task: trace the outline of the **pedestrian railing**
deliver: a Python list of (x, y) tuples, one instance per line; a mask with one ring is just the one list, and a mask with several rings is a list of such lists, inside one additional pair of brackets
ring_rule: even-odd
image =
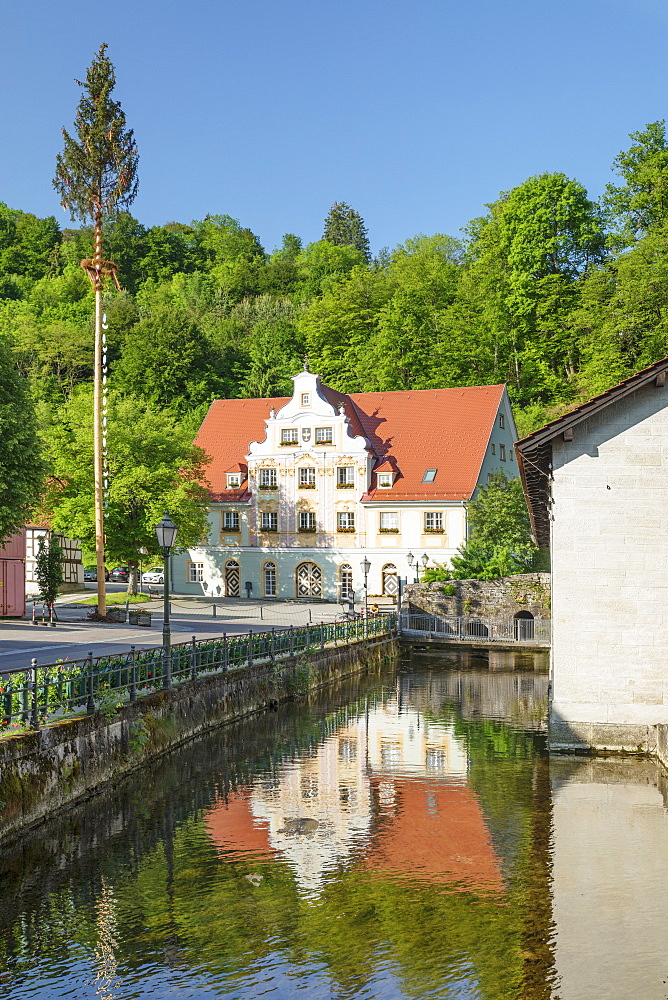
[(453, 616), (439, 617), (426, 614), (410, 614), (402, 613), (399, 619), (399, 633), (407, 637), (453, 640), (480, 640), (494, 642), (538, 642), (549, 643), (551, 639), (551, 622), (547, 620), (528, 618), (506, 619), (495, 619), (475, 617), (457, 617)]
[(396, 634), (397, 614), (380, 614), (354, 620), (308, 625), (277, 630), (222, 635), (217, 637), (149, 648), (130, 647), (128, 652), (94, 657), (91, 652), (85, 658), (60, 660), (55, 663), (38, 666), (34, 658), (30, 668), (3, 669), (0, 675), (0, 735), (27, 728), (37, 729), (46, 723), (99, 710), (113, 715), (120, 706), (154, 690), (178, 685), (201, 676), (283, 659), (386, 634)]

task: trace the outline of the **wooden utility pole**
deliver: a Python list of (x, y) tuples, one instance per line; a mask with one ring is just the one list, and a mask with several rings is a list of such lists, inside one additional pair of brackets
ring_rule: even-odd
[(103, 401), (106, 388), (106, 362), (103, 358), (102, 297), (104, 279), (110, 276), (119, 290), (116, 265), (103, 259), (103, 216), (112, 214), (131, 203), (136, 195), (138, 155), (132, 130), (126, 129), (125, 115), (119, 103), (110, 99), (115, 83), (114, 67), (106, 55), (107, 46), (103, 43), (87, 72), (85, 82), (76, 81), (84, 92), (78, 106), (75, 124), (76, 140), (63, 128), (64, 151), (58, 155), (54, 186), (60, 195), (62, 204), (74, 219), (93, 220), (95, 241), (93, 258), (81, 261), (81, 266), (88, 274), (95, 292), (94, 400), (93, 409), (95, 541), (96, 549), (98, 614), (106, 614), (104, 514), (105, 475), (107, 471), (104, 458), (106, 430), (102, 422)]

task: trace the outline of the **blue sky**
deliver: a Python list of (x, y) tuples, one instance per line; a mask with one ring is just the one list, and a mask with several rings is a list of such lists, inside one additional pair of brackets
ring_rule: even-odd
[(1, 128), (0, 202), (69, 224), (51, 185), (61, 126), (71, 127), (79, 94), (73, 77), (82, 78), (100, 42), (106, 41), (118, 75), (116, 92), (140, 146), (140, 188), (132, 213), (147, 225), (201, 218), (208, 213), (228, 213), (254, 230), (268, 251), (279, 245), (284, 232), (295, 232), (307, 242), (320, 238), (323, 219), (334, 200), (347, 201), (365, 217), (374, 252), (421, 232), (454, 234), (499, 194), (542, 171), (561, 171), (581, 181), (595, 198), (603, 192), (614, 156), (629, 145), (628, 134), (668, 115), (668, 4), (663, 0), (496, 0), (341, 0), (329, 4), (303, 0), (191, 0), (187, 3), (116, 0), (106, 5), (70, 0), (48, 5), (41, 0), (4, 1), (0, 21)]

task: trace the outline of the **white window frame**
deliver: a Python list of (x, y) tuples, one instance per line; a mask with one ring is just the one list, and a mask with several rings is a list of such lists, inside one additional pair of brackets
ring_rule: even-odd
[(263, 568), (263, 589), (265, 597), (273, 597), (277, 596), (277, 566), (273, 561), (264, 563)]
[(299, 532), (315, 532), (316, 528), (315, 513), (311, 511), (299, 511)]
[(299, 433), (298, 428), (283, 428), (281, 431), (281, 440), (280, 442), (282, 446), (297, 445), (299, 441)]
[(355, 466), (337, 466), (337, 488), (344, 488), (354, 486), (355, 480)]
[(399, 516), (398, 512), (381, 512), (379, 519), (379, 530), (382, 532), (387, 532), (398, 533), (399, 529)]
[(227, 473), (227, 489), (236, 489), (240, 488), (241, 484), (241, 473)]
[(298, 484), (299, 488), (314, 488), (316, 484), (316, 471), (315, 467), (299, 467), (298, 474), (299, 472)]
[(278, 513), (275, 511), (260, 511), (261, 525), (261, 531), (278, 532)]
[(377, 473), (377, 485), (379, 489), (390, 489), (393, 484), (393, 473)]
[(499, 427), (502, 429), (506, 428), (505, 427), (505, 416), (503, 413), (499, 413)]
[(311, 406), (311, 396), (310, 392), (302, 392), (301, 395), (301, 406)]
[(277, 488), (277, 472), (276, 468), (270, 467), (268, 468), (260, 468), (260, 475), (259, 484), (260, 488), (269, 489), (273, 489)]
[(354, 512), (342, 511), (344, 512), (337, 512), (337, 531), (350, 533), (355, 531), (355, 516)]
[(189, 562), (189, 570), (188, 583), (200, 583), (204, 582), (204, 563)]
[(354, 599), (354, 589), (352, 569), (350, 564), (346, 563), (341, 565), (339, 569), (340, 597), (341, 601)]
[(315, 427), (315, 436), (314, 440), (316, 445), (333, 445), (333, 427)]
[(501, 444), (499, 446), (499, 457), (501, 461), (505, 462), (506, 460), (506, 449), (505, 445)]
[(239, 517), (239, 513), (236, 511), (223, 511), (223, 530), (227, 532), (235, 532), (240, 530)]
[(439, 511), (430, 511), (424, 513), (424, 529), (425, 533), (443, 533), (444, 529), (443, 522), (443, 513)]

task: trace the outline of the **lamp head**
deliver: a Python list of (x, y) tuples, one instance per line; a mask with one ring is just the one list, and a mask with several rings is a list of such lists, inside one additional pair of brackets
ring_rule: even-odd
[(174, 544), (177, 532), (177, 527), (166, 512), (165, 514), (155, 529), (159, 546), (163, 549), (170, 549)]
[(425, 552), (421, 558), (422, 565), (426, 568), (427, 565), (429, 561), (429, 557)]
[(412, 552), (410, 550), (406, 557), (408, 565), (411, 567), (413, 566), (415, 562), (415, 558)]

